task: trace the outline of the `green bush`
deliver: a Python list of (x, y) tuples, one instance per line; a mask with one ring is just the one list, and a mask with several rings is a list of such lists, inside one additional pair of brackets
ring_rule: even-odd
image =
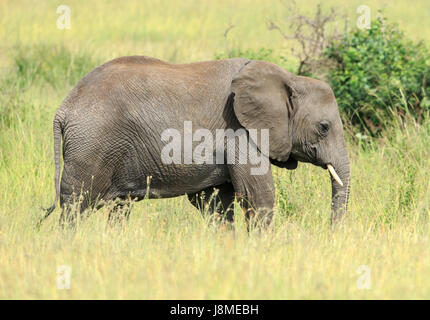
[(331, 43), (323, 55), (332, 62), (328, 71), (328, 79), (333, 89), (345, 120), (360, 130), (372, 135), (383, 133), (393, 116), (411, 114), (419, 121), (427, 114), (430, 108), (430, 60), (428, 48), (421, 42), (415, 43), (405, 37), (396, 25), (388, 25), (385, 18), (379, 18), (371, 23), (371, 29), (357, 30), (345, 34), (342, 40)]

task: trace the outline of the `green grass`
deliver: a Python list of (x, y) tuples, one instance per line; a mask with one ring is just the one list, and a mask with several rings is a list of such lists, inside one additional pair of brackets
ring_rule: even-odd
[[(222, 33), (231, 21), (238, 26), (230, 34), (231, 40), (244, 49), (266, 47), (278, 52), (286, 47), (277, 34), (265, 30), (265, 19), (286, 14), (279, 3), (240, 1), (201, 2), (185, 1), (179, 6), (166, 1), (147, 2), (133, 1), (124, 5), (114, 2), (69, 3), (75, 13), (70, 32), (56, 29), (56, 2), (6, 1), (0, 3), (0, 169), (0, 298), (46, 299), (123, 298), (211, 299), (360, 298), (430, 298), (429, 276), (430, 272), (430, 194), (430, 121), (418, 126), (411, 119), (395, 124), (385, 138), (360, 144), (347, 137), (352, 172), (350, 209), (345, 223), (333, 232), (329, 226), (330, 190), (328, 173), (311, 165), (300, 164), (296, 171), (274, 170), (277, 192), (277, 210), (274, 231), (248, 234), (240, 210), (234, 230), (212, 223), (191, 206), (185, 198), (146, 201), (135, 204), (129, 224), (123, 228), (106, 228), (106, 208), (96, 212), (73, 233), (60, 230), (57, 226), (59, 211), (55, 211), (38, 232), (35, 223), (43, 213), (39, 207), (50, 205), (54, 197), (52, 120), (56, 109), (77, 80), (93, 67), (113, 57), (128, 54), (144, 54), (172, 61), (191, 61), (211, 59), (226, 46)], [(411, 37), (429, 39), (428, 2), (411, 5), (406, 1), (392, 1), (387, 8), (387, 16), (400, 23)], [(72, 268), (71, 290), (57, 290), (57, 266), (68, 265)], [(358, 267), (368, 265), (371, 273), (371, 287), (367, 290), (357, 289)], [(354, 2), (348, 2), (346, 8), (352, 17), (355, 12)], [(383, 1), (372, 1), (372, 13), (382, 5)]]

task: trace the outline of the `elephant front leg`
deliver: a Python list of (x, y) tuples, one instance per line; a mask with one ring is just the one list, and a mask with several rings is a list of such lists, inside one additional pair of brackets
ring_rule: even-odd
[(271, 169), (269, 168), (268, 172), (261, 175), (251, 175), (248, 165), (232, 165), (229, 169), (236, 196), (240, 203), (244, 212), (248, 224), (248, 228), (259, 227), (268, 227), (272, 223), (275, 198), (275, 193)]

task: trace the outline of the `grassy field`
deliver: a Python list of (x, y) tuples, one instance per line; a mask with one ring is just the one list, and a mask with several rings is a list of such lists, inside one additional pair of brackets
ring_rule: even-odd
[[(300, 164), (296, 171), (275, 170), (277, 205), (274, 231), (247, 233), (240, 209), (233, 230), (221, 226), (204, 217), (184, 198), (145, 201), (135, 204), (129, 224), (122, 228), (106, 228), (106, 209), (98, 210), (73, 233), (57, 228), (59, 210), (55, 211), (38, 232), (34, 226), (43, 212), (40, 207), (50, 205), (54, 197), (52, 118), (59, 104), (80, 77), (97, 65), (113, 57), (130, 54), (143, 54), (177, 62), (213, 59), (214, 55), (232, 45), (244, 48), (271, 48), (276, 52), (284, 52), (291, 44), (284, 43), (278, 33), (267, 31), (265, 24), (266, 19), (280, 19), (288, 14), (280, 1), (182, 1), (180, 5), (161, 1), (95, 2), (66, 1), (72, 11), (71, 30), (57, 30), (57, 1), (0, 1), (0, 298), (81, 299), (88, 298), (137, 299), (283, 299), (312, 298), (352, 299), (430, 298), (430, 219), (430, 121), (418, 126), (411, 120), (393, 124), (391, 132), (384, 138), (360, 145), (347, 136), (352, 176), (349, 212), (345, 223), (333, 232), (329, 226), (330, 194), (329, 174), (311, 165)], [(410, 37), (417, 40), (430, 38), (430, 2), (423, 1), (367, 1), (373, 13), (386, 4), (386, 15), (401, 26)], [(60, 290), (57, 286), (57, 268), (63, 265), (71, 267), (70, 290)], [(359, 1), (325, 1), (345, 11), (353, 21)], [(226, 42), (222, 33), (231, 24), (235, 24)], [(317, 2), (309, 1), (304, 11), (311, 11)]]

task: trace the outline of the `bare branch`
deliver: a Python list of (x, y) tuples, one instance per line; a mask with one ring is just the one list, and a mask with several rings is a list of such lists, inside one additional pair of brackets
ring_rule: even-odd
[(299, 53), (292, 49), (292, 54), (299, 59), (298, 73), (301, 74), (311, 72), (316, 68), (318, 61), (322, 59), (323, 52), (330, 42), (341, 37), (341, 31), (337, 31), (337, 22), (340, 20), (345, 20), (345, 32), (347, 25), (346, 16), (338, 13), (335, 8), (331, 7), (328, 11), (324, 11), (321, 4), (318, 4), (313, 17), (306, 16), (298, 12), (295, 2), (291, 4), (286, 4), (287, 11), (293, 13), (285, 19), (288, 24), (288, 28), (291, 32), (286, 32), (279, 24), (270, 20), (267, 24), (268, 29), (277, 31), (286, 40), (293, 40), (298, 42), (300, 49)]
[(227, 38), (228, 34), (235, 26), (234, 24), (230, 24), (225, 30), (223, 35), (225, 39)]

